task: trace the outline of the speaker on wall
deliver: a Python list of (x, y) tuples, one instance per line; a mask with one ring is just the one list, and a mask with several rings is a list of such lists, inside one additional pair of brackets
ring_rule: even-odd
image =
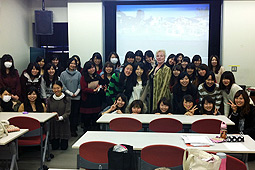
[(35, 34), (38, 35), (52, 35), (53, 33), (53, 12), (51, 11), (39, 10), (35, 10)]

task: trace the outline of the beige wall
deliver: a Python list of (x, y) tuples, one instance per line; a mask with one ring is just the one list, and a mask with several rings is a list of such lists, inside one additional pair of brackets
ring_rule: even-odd
[(69, 55), (71, 56), (75, 54), (80, 56), (82, 64), (89, 60), (94, 52), (100, 52), (103, 56), (103, 6), (101, 2), (96, 3), (68, 3), (68, 27), (69, 37)]
[(224, 66), (226, 70), (230, 70), (230, 65), (239, 65), (237, 72), (234, 73), (237, 83), (242, 85), (255, 86), (255, 75), (254, 77), (255, 69), (255, 1), (225, 1), (223, 7), (223, 22), (222, 45), (222, 61)]
[(29, 4), (27, 0), (0, 0), (0, 56), (7, 53), (13, 56), (15, 64), (15, 66), (19, 71), (20, 74), (26, 68), (29, 61), (29, 18), (30, 20), (29, 13), (27, 12), (29, 9)]

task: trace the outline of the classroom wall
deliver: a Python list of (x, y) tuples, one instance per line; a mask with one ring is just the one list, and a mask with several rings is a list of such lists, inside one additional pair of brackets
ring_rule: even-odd
[(79, 55), (81, 59), (81, 63), (83, 64), (91, 58), (94, 52), (100, 52), (104, 57), (103, 49), (103, 45), (104, 41), (103, 36), (103, 7), (102, 2), (98, 2), (94, 3), (68, 3), (68, 15), (69, 49), (69, 56), (75, 55)]
[(27, 64), (29, 61), (29, 23), (30, 17), (28, 12), (30, 7), (28, 0), (1, 0), (0, 3), (0, 55), (2, 58), (2, 55), (7, 53), (13, 56), (15, 63), (15, 67), (19, 70), (19, 74), (21, 74), (24, 69), (26, 68)]
[(254, 77), (255, 69), (255, 25), (255, 1), (224, 1), (223, 8), (223, 21), (222, 44), (222, 63), (226, 70), (231, 70), (230, 65), (237, 65), (237, 72), (234, 72), (235, 77), (238, 84), (251, 86), (255, 86), (255, 75)]

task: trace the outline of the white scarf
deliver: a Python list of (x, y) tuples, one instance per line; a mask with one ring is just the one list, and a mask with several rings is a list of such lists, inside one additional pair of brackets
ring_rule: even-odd
[(58, 100), (60, 100), (64, 98), (65, 96), (65, 94), (63, 92), (59, 97), (54, 94), (53, 97), (53, 99)]

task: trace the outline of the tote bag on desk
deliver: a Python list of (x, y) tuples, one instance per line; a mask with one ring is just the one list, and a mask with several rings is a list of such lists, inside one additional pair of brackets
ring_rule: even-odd
[[(220, 165), (221, 163), (221, 159), (216, 155), (207, 153), (207, 152), (197, 149), (186, 149), (184, 153), (183, 160), (183, 170), (219, 170)], [(186, 157), (187, 151), (188, 153), (188, 157)]]
[(4, 137), (8, 135), (8, 132), (5, 126), (8, 122), (9, 121), (2, 121), (4, 120), (0, 121), (0, 140), (3, 136)]

